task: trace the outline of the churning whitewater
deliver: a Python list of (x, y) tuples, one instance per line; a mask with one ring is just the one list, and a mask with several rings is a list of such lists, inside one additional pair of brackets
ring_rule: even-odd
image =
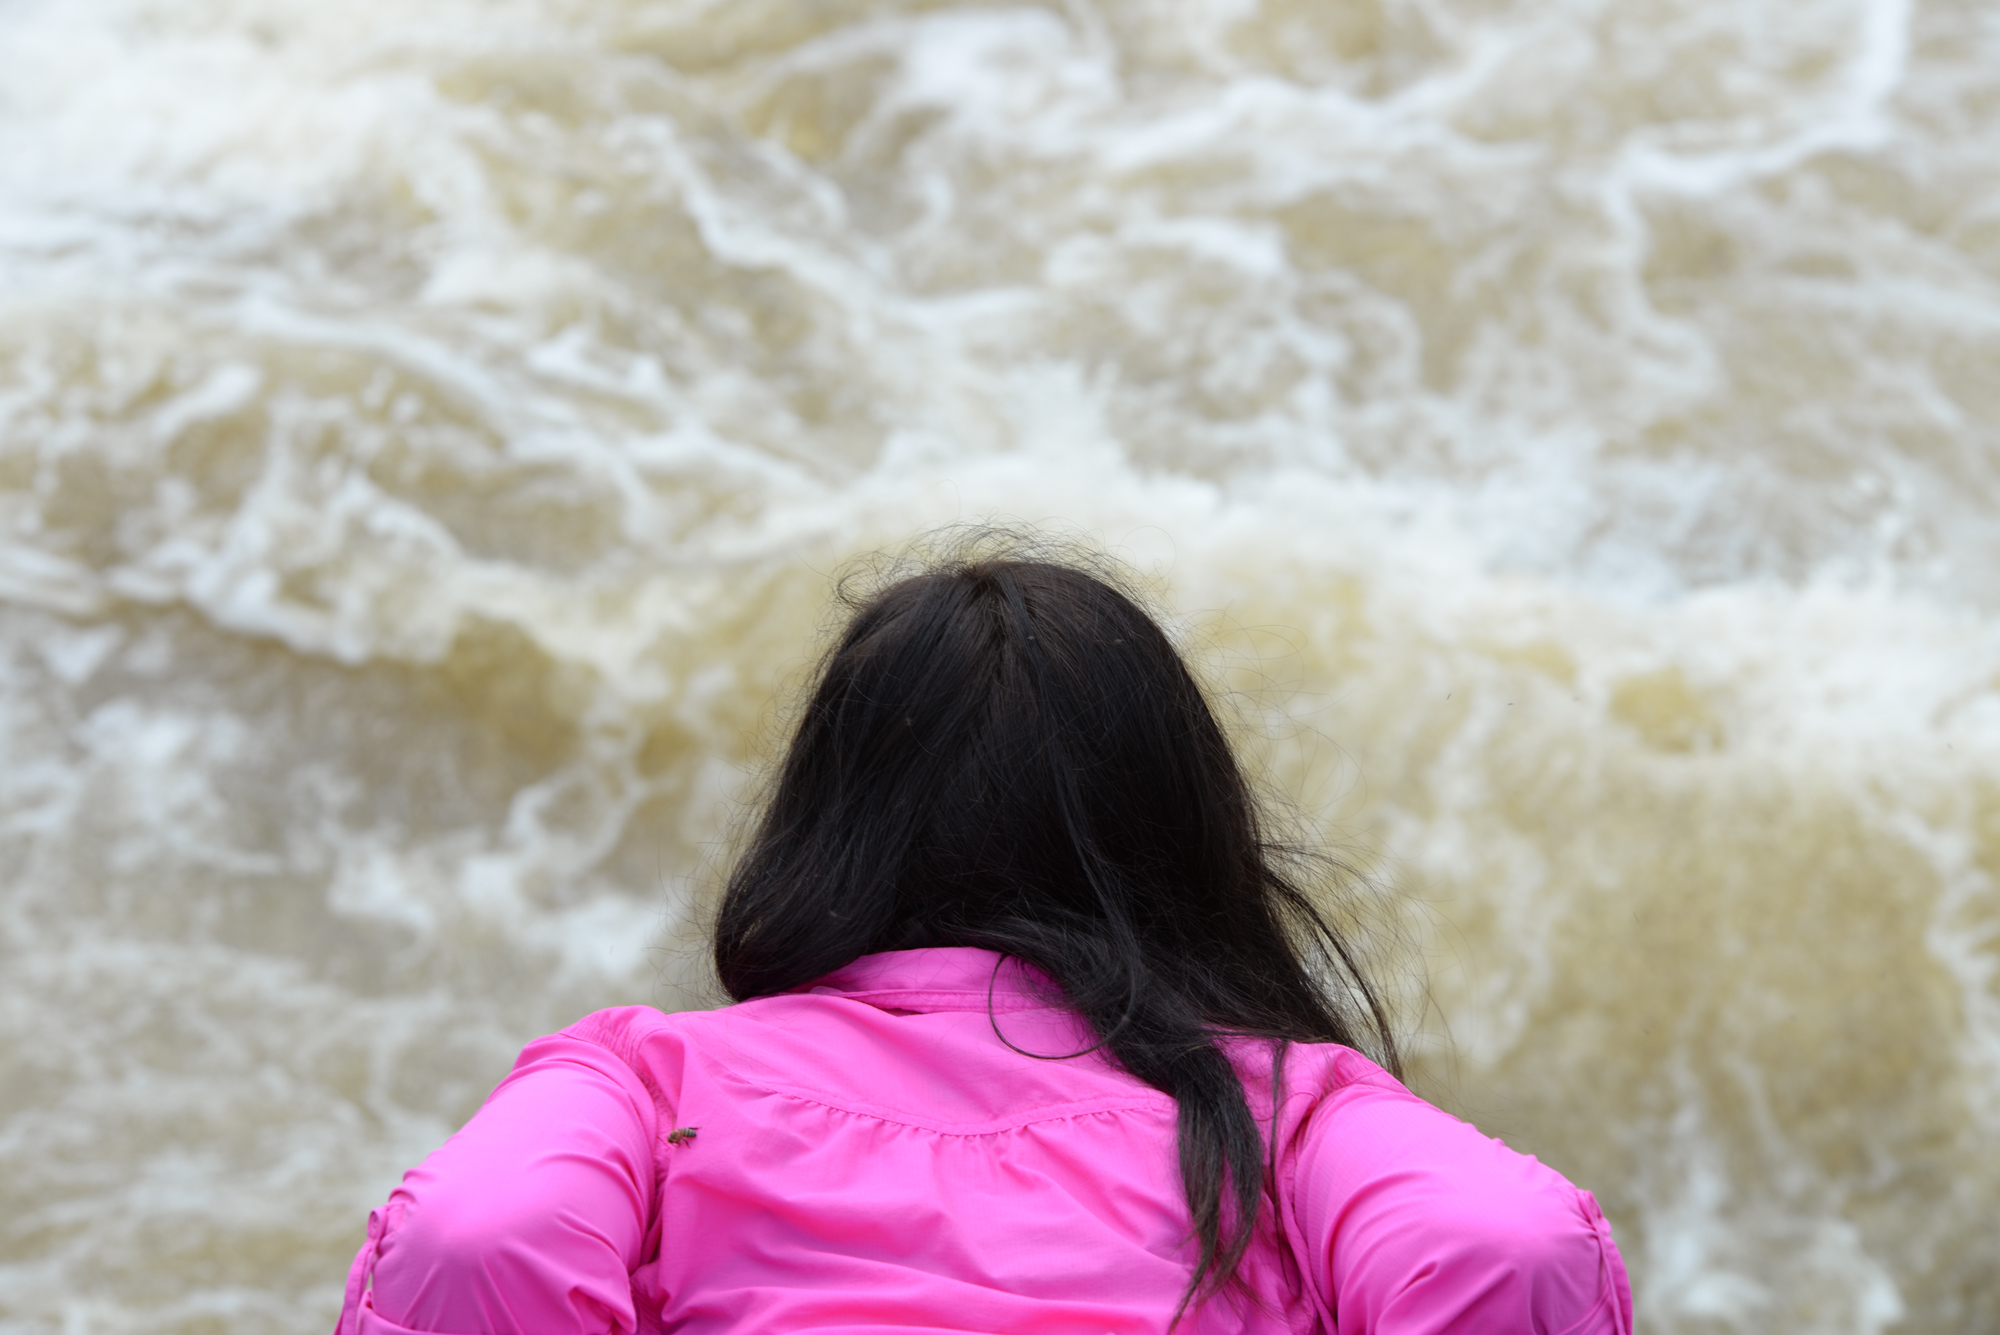
[(1416, 1041), (1419, 1091), (1596, 1190), (1633, 1270), (1641, 1327), (1657, 1334), (1989, 1335), (2000, 1317), (2000, 417), (2000, 22), (1973, 0), (878, 0), (0, 0), (0, 1332), (313, 1332), (329, 1326), (366, 1211), (479, 1104), (524, 1041), (609, 1004), (706, 1005), (696, 937), (735, 818), (776, 741), (842, 562), (940, 526), (999, 517), (1095, 543), (1140, 572), (1211, 679), (1277, 802), (1367, 874), (1361, 911)]

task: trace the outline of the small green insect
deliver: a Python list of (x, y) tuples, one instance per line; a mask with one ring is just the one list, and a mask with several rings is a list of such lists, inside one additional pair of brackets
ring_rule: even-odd
[(691, 1126), (678, 1128), (668, 1134), (667, 1141), (670, 1145), (680, 1145), (693, 1140), (696, 1136), (699, 1128)]

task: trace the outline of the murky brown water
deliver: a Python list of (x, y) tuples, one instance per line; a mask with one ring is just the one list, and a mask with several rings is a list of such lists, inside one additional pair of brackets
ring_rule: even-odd
[(944, 522), (1003, 515), (1090, 537), (1155, 578), (1281, 792), (1373, 870), (1429, 981), (1408, 991), (1426, 1090), (1598, 1190), (1632, 1264), (1644, 1328), (1657, 1332), (2000, 1331), (2000, 90), (2000, 29), (1990, 5), (1879, 0), (1129, 0), (1001, 7), (788, 0), (701, 3), (0, 0), (0, 1332), (318, 1331), (329, 1324), (366, 1209), (475, 1106), (524, 1039), (631, 999), (684, 1005), (688, 911), (841, 560)]

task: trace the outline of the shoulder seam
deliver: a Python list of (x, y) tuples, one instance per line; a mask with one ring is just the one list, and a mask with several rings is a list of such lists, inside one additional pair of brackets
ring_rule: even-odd
[[(619, 1060), (641, 1085), (652, 1100), (658, 1117), (661, 1137), (672, 1127), (674, 1106), (658, 1085), (644, 1062), (638, 1060), (636, 1043), (631, 1034), (629, 1025), (618, 1025), (614, 1033), (605, 1018), (612, 1011), (600, 1010), (584, 1017), (567, 1030), (574, 1036), (601, 1048)], [(669, 1018), (662, 1012), (661, 1019)]]

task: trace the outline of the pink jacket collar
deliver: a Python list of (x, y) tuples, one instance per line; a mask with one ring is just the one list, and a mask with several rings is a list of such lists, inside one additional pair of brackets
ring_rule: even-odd
[(1061, 1007), (1059, 987), (1041, 971), (1019, 960), (989, 950), (951, 946), (865, 955), (801, 991), (821, 995), (839, 995), (884, 1009), (925, 1012), (979, 1011), (1007, 1012)]

